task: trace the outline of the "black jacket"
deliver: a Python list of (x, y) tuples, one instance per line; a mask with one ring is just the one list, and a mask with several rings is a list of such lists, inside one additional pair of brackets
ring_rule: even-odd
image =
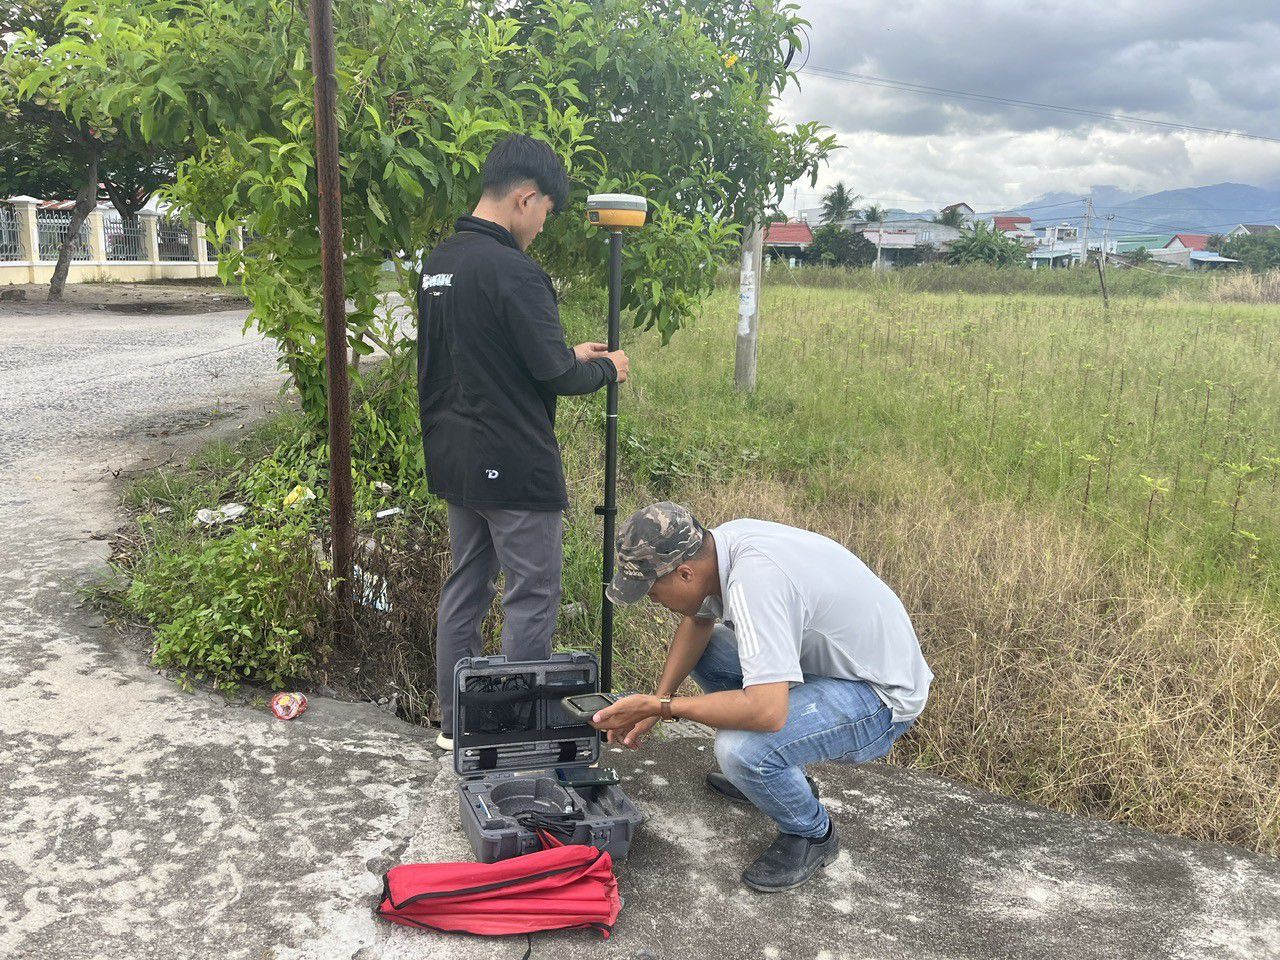
[(456, 231), (425, 259), (418, 287), (418, 360), (419, 406), (430, 491), (453, 504), (474, 509), (493, 508), (555, 510), (568, 506), (560, 454), (554, 431), (557, 392), (589, 392), (615, 377), (613, 365), (606, 359), (580, 364), (566, 342), (551, 281), (543, 269), (520, 249), (510, 231), (489, 221), (465, 215), (457, 221)]

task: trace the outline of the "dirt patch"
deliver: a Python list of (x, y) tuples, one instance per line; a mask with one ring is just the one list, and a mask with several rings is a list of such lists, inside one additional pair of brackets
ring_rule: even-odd
[(114, 282), (71, 283), (66, 286), (62, 302), (48, 303), (48, 284), (16, 285), (4, 288), (7, 294), (23, 299), (0, 301), (0, 315), (47, 315), (83, 310), (101, 310), (129, 314), (193, 314), (249, 308), (250, 302), (235, 288), (226, 286), (215, 278), (187, 280), (151, 281), (134, 283)]

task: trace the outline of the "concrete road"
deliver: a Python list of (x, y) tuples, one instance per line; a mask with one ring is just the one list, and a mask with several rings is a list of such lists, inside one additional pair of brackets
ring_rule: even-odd
[[(118, 635), (81, 601), (76, 589), (99, 574), (106, 545), (98, 537), (121, 521), (115, 471), (153, 464), (261, 414), (279, 385), (270, 348), (241, 336), (238, 312), (139, 318), (88, 312), (62, 317), (0, 315), (0, 957), (110, 960), (200, 958), (271, 960), (522, 956), (525, 942), (448, 936), (390, 926), (371, 916), (383, 871), (395, 862), (470, 859), (457, 823), (454, 774), (425, 733), (370, 707), (323, 700), (292, 724), (204, 693), (184, 694), (148, 668), (136, 640)], [(1192, 843), (1034, 809), (924, 775), (881, 766), (816, 770), (844, 840), (845, 852), (821, 877), (799, 892), (767, 898), (740, 887), (737, 874), (771, 836), (761, 816), (717, 801), (701, 789), (700, 778), (713, 762), (710, 740), (691, 738), (660, 742), (644, 753), (609, 754), (648, 818), (620, 875), (626, 906), (610, 941), (580, 932), (538, 937), (534, 956), (658, 958), (1132, 958), (1280, 958), (1280, 862), (1224, 847)]]

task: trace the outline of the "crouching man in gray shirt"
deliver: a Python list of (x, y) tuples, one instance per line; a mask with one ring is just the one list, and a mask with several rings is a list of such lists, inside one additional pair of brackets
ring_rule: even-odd
[[(744, 872), (744, 883), (769, 893), (799, 886), (839, 854), (837, 833), (804, 767), (819, 761), (867, 762), (883, 757), (923, 710), (932, 676), (902, 601), (859, 559), (839, 544), (819, 534), (771, 522), (740, 518), (707, 531), (685, 507), (664, 501), (635, 512), (623, 525), (617, 541), (617, 572), (608, 592), (614, 603), (635, 603), (646, 596), (684, 617), (674, 636), (656, 695), (630, 696), (597, 713), (591, 721), (614, 741), (634, 748), (659, 719), (688, 718), (717, 728), (715, 752), (721, 772), (707, 775), (708, 787), (731, 800), (752, 803), (778, 823), (778, 836)], [(690, 675), (704, 692), (698, 697), (674, 697), (675, 692)]]

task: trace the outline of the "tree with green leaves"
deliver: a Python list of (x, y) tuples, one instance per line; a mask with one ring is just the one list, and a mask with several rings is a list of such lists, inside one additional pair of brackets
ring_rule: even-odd
[(997, 231), (990, 225), (982, 221), (975, 221), (970, 228), (963, 229), (960, 237), (951, 243), (949, 259), (954, 263), (985, 263), (1002, 266), (1027, 265), (1027, 250), (1022, 243)]
[[(576, 211), (588, 192), (626, 190), (648, 195), (651, 221), (627, 243), (623, 304), (637, 324), (671, 338), (712, 288), (719, 257), (735, 243), (743, 225), (763, 216), (786, 185), (815, 172), (835, 143), (815, 123), (786, 128), (772, 121), (771, 109), (793, 75), (785, 62), (803, 24), (791, 6), (775, 2), (604, 0), (526, 0), (487, 14), (488, 7), (463, 0), (390, 0), (375, 4), (339, 4), (336, 14), (346, 287), (355, 309), (348, 316), (348, 339), (357, 354), (382, 346), (396, 363), (411, 364), (412, 343), (380, 299), (381, 265), (392, 251), (402, 294), (410, 298), (415, 278), (404, 265), (438, 240), (477, 197), (480, 166), (491, 144), (513, 130), (546, 139), (566, 162), (574, 182), (569, 213), (556, 219), (540, 237), (534, 254), (563, 282), (602, 277), (607, 247)], [(45, 53), (43, 74), (58, 73), (57, 103), (75, 122), (109, 125), (158, 147), (192, 146), (166, 196), (208, 226), (216, 242), (244, 223), (249, 243), (219, 263), (223, 279), (241, 283), (252, 301), (250, 322), (275, 340), (307, 410), (320, 417), (325, 409), (311, 69), (306, 11), (290, 0), (190, 0), (177, 17), (172, 0), (66, 0), (67, 36)]]
[(1221, 248), (1222, 255), (1240, 261), (1243, 266), (1251, 271), (1258, 272), (1280, 268), (1280, 233), (1272, 234), (1248, 234), (1229, 237)]
[(67, 232), (60, 248), (50, 283), (48, 300), (61, 301), (79, 231), (104, 192), (125, 219), (133, 219), (157, 187), (171, 179), (176, 160), (173, 152), (126, 139), (109, 122), (96, 125), (87, 118), (71, 116), (63, 107), (63, 86), (75, 79), (51, 69), (48, 52), (64, 38), (65, 22), (61, 16), (62, 0), (11, 0), (0, 6), (7, 24), (22, 25), (21, 34), (8, 35), (0, 62), (0, 190), (6, 196), (24, 194), (44, 199), (76, 197)]
[(835, 223), (820, 226), (814, 234), (814, 239), (806, 251), (807, 261), (827, 266), (852, 267), (868, 266), (875, 260), (875, 247), (864, 235), (844, 229)]
[(821, 219), (823, 224), (840, 224), (852, 217), (855, 212), (854, 204), (859, 200), (860, 196), (852, 194), (847, 190), (843, 182), (838, 182), (823, 196)]
[(878, 224), (883, 223), (887, 215), (887, 211), (882, 205), (875, 203), (871, 203), (863, 209), (862, 216), (865, 221)]

